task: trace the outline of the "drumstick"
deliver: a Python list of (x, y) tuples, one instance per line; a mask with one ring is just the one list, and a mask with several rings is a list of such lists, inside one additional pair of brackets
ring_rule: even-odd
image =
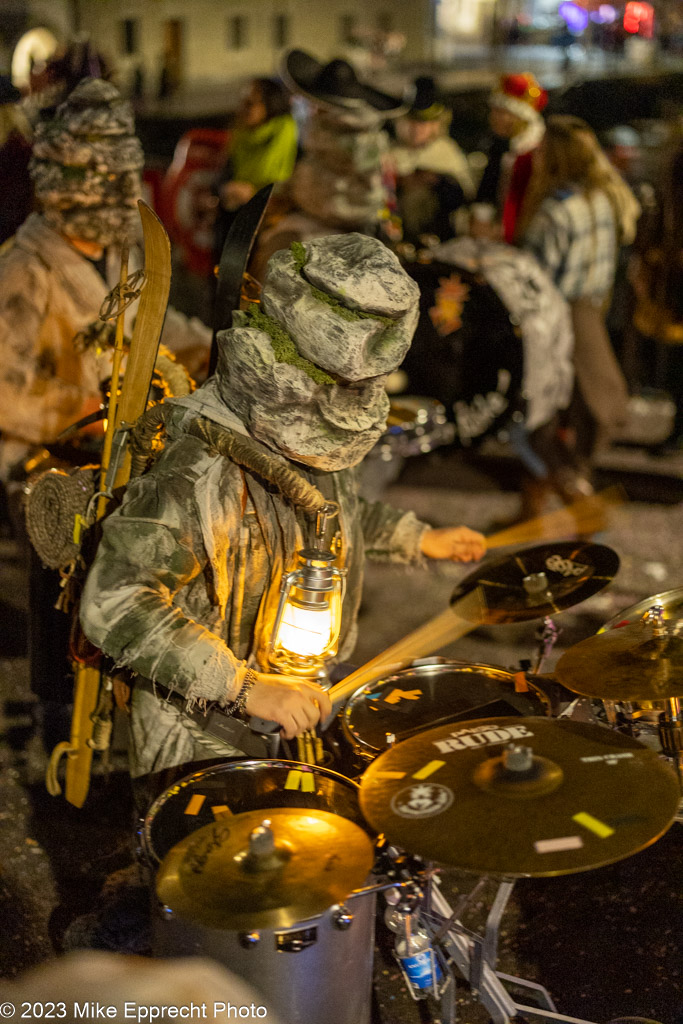
[[(475, 588), (472, 592), (356, 670), (328, 691), (332, 704), (339, 704), (349, 697), (362, 685), (392, 674), (419, 658), (429, 656), (447, 644), (467, 634), (484, 622), (485, 598), (481, 588)], [(486, 539), (489, 549), (544, 539), (548, 540), (559, 539), (567, 534), (596, 532), (607, 527), (609, 510), (623, 502), (625, 497), (622, 487), (612, 487), (598, 494), (584, 497), (570, 505), (499, 532)]]
[(625, 493), (621, 487), (615, 486), (596, 494), (581, 498), (569, 505), (498, 532), (487, 539), (487, 549), (544, 540), (549, 541), (558, 540), (569, 534), (587, 534), (602, 531), (608, 526), (610, 510), (623, 503), (625, 499)]
[(477, 587), (453, 605), (379, 654), (330, 689), (328, 694), (333, 704), (343, 701), (364, 684), (390, 675), (419, 658), (428, 656), (447, 644), (463, 636), (474, 629), (484, 621), (485, 598), (481, 589)]

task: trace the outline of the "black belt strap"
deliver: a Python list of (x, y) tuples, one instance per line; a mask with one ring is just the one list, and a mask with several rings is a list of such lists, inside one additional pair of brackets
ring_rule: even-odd
[(279, 725), (254, 716), (250, 717), (248, 721), (227, 715), (219, 707), (212, 707), (207, 712), (195, 711), (189, 713), (186, 709), (186, 701), (180, 694), (159, 684), (155, 684), (155, 692), (179, 711), (184, 718), (191, 721), (208, 735), (232, 746), (251, 757), (269, 758), (278, 757), (281, 739)]
[(248, 722), (227, 715), (218, 709), (214, 709), (205, 714), (200, 712), (183, 713), (189, 719), (203, 731), (212, 737), (229, 744), (251, 757), (272, 758), (278, 756), (280, 741), (279, 726), (275, 725), (276, 732), (263, 731), (269, 727), (273, 728), (274, 723), (251, 717)]

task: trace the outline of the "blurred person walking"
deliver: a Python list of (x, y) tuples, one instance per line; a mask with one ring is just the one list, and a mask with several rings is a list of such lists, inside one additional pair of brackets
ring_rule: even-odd
[(585, 482), (581, 479), (559, 433), (559, 415), (570, 403), (574, 379), (572, 360), (573, 339), (569, 306), (532, 254), (501, 242), (499, 221), (485, 233), (480, 222), (473, 216), (470, 223), (471, 237), (461, 236), (431, 249), (432, 263), (406, 267), (421, 288), (421, 314), (414, 341), (403, 364), (412, 384), (419, 379), (425, 393), (437, 397), (447, 407), (456, 425), (456, 437), (461, 445), (477, 447), (488, 435), (506, 437), (521, 463), (521, 521), (542, 514), (552, 493), (569, 503), (585, 492)]
[(597, 452), (608, 444), (626, 418), (628, 389), (605, 328), (605, 310), (613, 286), (619, 246), (633, 241), (640, 207), (631, 190), (606, 159), (591, 128), (582, 120), (572, 116), (549, 117), (544, 138), (535, 155), (533, 173), (516, 232), (522, 246), (533, 253), (570, 305), (575, 340), (574, 361), (577, 384), (567, 416), (575, 456), (584, 473), (588, 473)]
[(244, 92), (237, 111), (236, 126), (231, 138), (226, 162), (218, 178), (219, 210), (216, 223), (215, 242), (216, 256), (220, 257), (225, 238), (236, 213), (258, 190), (267, 185), (286, 180), (291, 176), (297, 157), (297, 125), (290, 111), (291, 99), (286, 88), (278, 81), (268, 78), (254, 78)]
[(414, 80), (415, 93), (410, 110), (395, 122), (397, 141), (390, 147), (389, 160), (394, 168), (397, 180), (397, 203), (403, 231), (403, 241), (418, 245), (421, 235), (435, 235), (443, 242), (455, 234), (451, 216), (465, 203), (473, 200), (475, 188), (465, 154), (448, 133), (452, 115), (438, 96), (433, 78), (423, 76)]
[(2, 75), (0, 79), (0, 244), (6, 241), (26, 218), (32, 209), (33, 201), (33, 188), (28, 169), (32, 150), (30, 125), (19, 104), (21, 92), (13, 86), (9, 77)]
[(670, 434), (657, 450), (660, 455), (683, 450), (683, 138), (679, 137), (676, 146), (665, 157), (659, 201), (643, 231), (639, 232), (638, 251), (632, 260), (631, 277), (636, 298), (634, 324), (640, 335), (663, 348), (665, 356), (664, 385), (675, 403), (675, 415)]
[(542, 113), (547, 103), (548, 96), (531, 72), (502, 75), (498, 89), (493, 92), (489, 100), (490, 107), (489, 124), (495, 138), (488, 152), (488, 162), (478, 188), (476, 203), (490, 205), (502, 219), (504, 240), (509, 243), (514, 242), (516, 224), (531, 176), (533, 153), (542, 140), (545, 128)]

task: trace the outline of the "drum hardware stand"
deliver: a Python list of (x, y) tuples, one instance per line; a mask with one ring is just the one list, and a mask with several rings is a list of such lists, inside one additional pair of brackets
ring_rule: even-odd
[[(496, 970), (500, 923), (514, 887), (514, 880), (505, 879), (500, 883), (488, 914), (483, 937), (464, 927), (458, 917), (489, 878), (483, 877), (471, 893), (459, 900), (454, 912), (438, 887), (438, 878), (431, 892), (431, 914), (422, 910), (423, 922), (434, 942), (439, 944), (448, 955), (447, 960), (450, 973), (456, 968), (490, 1016), (493, 1024), (512, 1024), (517, 1020), (529, 1017), (566, 1024), (594, 1024), (582, 1019), (559, 1014), (549, 992), (540, 984)], [(516, 1002), (503, 983), (535, 992), (544, 1005), (538, 1007)], [(444, 1024), (449, 1024), (456, 1018), (445, 1018)]]
[(658, 732), (663, 754), (670, 759), (678, 777), (679, 784), (683, 791), (683, 717), (680, 698), (670, 698), (664, 701), (664, 710), (659, 718)]
[[(399, 916), (391, 922), (385, 914), (385, 923), (389, 930), (397, 936), (393, 956), (400, 970), (411, 998), (420, 1006), (425, 1007), (425, 1000), (430, 994), (440, 1005), (439, 1019), (432, 1024), (456, 1024), (456, 977), (449, 969), (448, 961), (443, 951), (434, 943), (425, 927), (425, 907), (429, 907), (431, 885), (423, 890), (415, 877), (391, 888), (385, 894), (387, 910)], [(427, 977), (423, 975), (424, 964), (417, 968), (418, 974), (411, 977), (411, 971), (416, 969), (415, 960), (431, 953), (431, 973), (427, 967)], [(410, 949), (411, 936), (422, 941), (422, 949), (413, 953)], [(398, 952), (399, 935), (404, 937), (404, 953)], [(431, 880), (432, 874), (430, 870), (427, 881)], [(405, 956), (410, 958), (404, 963)]]
[(562, 631), (555, 623), (553, 619), (549, 617), (544, 617), (543, 624), (535, 633), (535, 638), (538, 642), (536, 662), (532, 670), (533, 675), (539, 675), (543, 665), (553, 650)]

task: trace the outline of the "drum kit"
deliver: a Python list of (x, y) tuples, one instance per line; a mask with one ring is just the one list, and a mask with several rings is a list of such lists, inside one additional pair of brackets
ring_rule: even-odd
[[(219, 764), (186, 777), (155, 800), (142, 826), (142, 844), (157, 890), (153, 952), (161, 956), (202, 952), (223, 963), (255, 986), (274, 1013), (293, 1024), (370, 1024), (377, 894), (386, 900), (385, 924), (395, 935), (395, 954), (405, 986), (421, 1008), (421, 1018), (452, 1024), (456, 1018), (456, 989), (463, 980), (495, 1024), (534, 1019), (588, 1024), (558, 1013), (545, 987), (497, 970), (498, 929), (516, 879), (585, 872), (629, 857), (658, 840), (675, 821), (680, 803), (683, 754), (683, 587), (636, 604), (563, 654), (551, 678), (537, 672), (557, 633), (549, 617), (605, 587), (618, 570), (618, 556), (607, 547), (575, 542), (532, 547), (485, 563), (457, 586), (455, 602), (478, 587), (485, 593), (488, 624), (544, 619), (543, 648), (534, 673), (428, 658), (357, 689), (337, 716), (335, 750), (347, 751), (340, 771), (288, 760), (247, 760)], [(452, 908), (441, 890), (437, 865), (452, 866), (480, 879)], [(498, 884), (481, 935), (462, 922), (490, 878)], [(659, 746), (639, 742), (644, 718), (658, 734)]]

